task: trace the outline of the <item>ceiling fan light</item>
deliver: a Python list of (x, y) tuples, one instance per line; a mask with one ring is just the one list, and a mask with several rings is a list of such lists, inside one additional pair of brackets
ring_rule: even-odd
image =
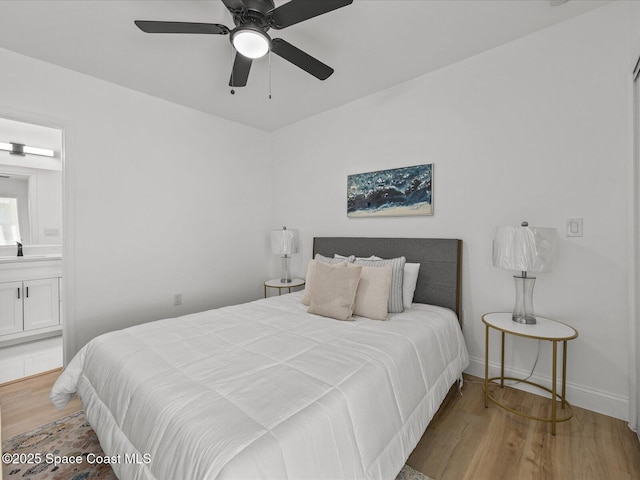
[(243, 29), (239, 29), (233, 33), (232, 39), (232, 43), (235, 49), (243, 56), (254, 59), (262, 57), (269, 51), (270, 45), (270, 38), (263, 32), (256, 29), (245, 28)]

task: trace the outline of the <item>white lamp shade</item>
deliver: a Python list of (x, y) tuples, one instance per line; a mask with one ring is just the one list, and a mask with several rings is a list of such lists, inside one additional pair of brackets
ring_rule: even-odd
[(541, 272), (550, 272), (555, 257), (557, 233), (555, 228), (546, 228), (522, 226), (516, 227), (496, 227), (493, 243), (493, 265), (500, 268), (522, 271)]
[(273, 254), (288, 255), (298, 253), (298, 230), (293, 230), (284, 228), (280, 230), (271, 231), (271, 244)]

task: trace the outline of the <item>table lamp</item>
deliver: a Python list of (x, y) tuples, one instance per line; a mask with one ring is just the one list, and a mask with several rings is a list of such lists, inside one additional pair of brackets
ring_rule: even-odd
[(533, 306), (533, 291), (536, 277), (527, 276), (527, 272), (550, 272), (555, 257), (557, 233), (555, 228), (529, 227), (526, 221), (519, 227), (502, 226), (496, 228), (493, 244), (493, 265), (500, 268), (521, 271), (521, 275), (514, 275), (516, 294), (516, 301), (512, 318), (516, 322), (526, 324), (536, 324)]
[(275, 230), (271, 232), (271, 241), (272, 253), (282, 255), (281, 266), (282, 264), (281, 283), (291, 283), (292, 281), (290, 270), (290, 255), (298, 252), (298, 231), (289, 229), (285, 226), (280, 230)]

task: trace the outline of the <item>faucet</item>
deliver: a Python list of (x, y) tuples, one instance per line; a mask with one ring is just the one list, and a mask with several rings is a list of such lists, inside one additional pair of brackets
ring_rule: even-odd
[(23, 246), (21, 242), (16, 241), (17, 247), (18, 247), (17, 254), (18, 257), (22, 257), (23, 255)]

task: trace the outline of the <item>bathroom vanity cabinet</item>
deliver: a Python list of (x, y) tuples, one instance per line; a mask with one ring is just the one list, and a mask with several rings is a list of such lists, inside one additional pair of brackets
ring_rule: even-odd
[(61, 334), (60, 287), (62, 272), (60, 257), (47, 257), (42, 256), (32, 259), (28, 257), (13, 261), (0, 259), (0, 345), (12, 344), (44, 337)]

